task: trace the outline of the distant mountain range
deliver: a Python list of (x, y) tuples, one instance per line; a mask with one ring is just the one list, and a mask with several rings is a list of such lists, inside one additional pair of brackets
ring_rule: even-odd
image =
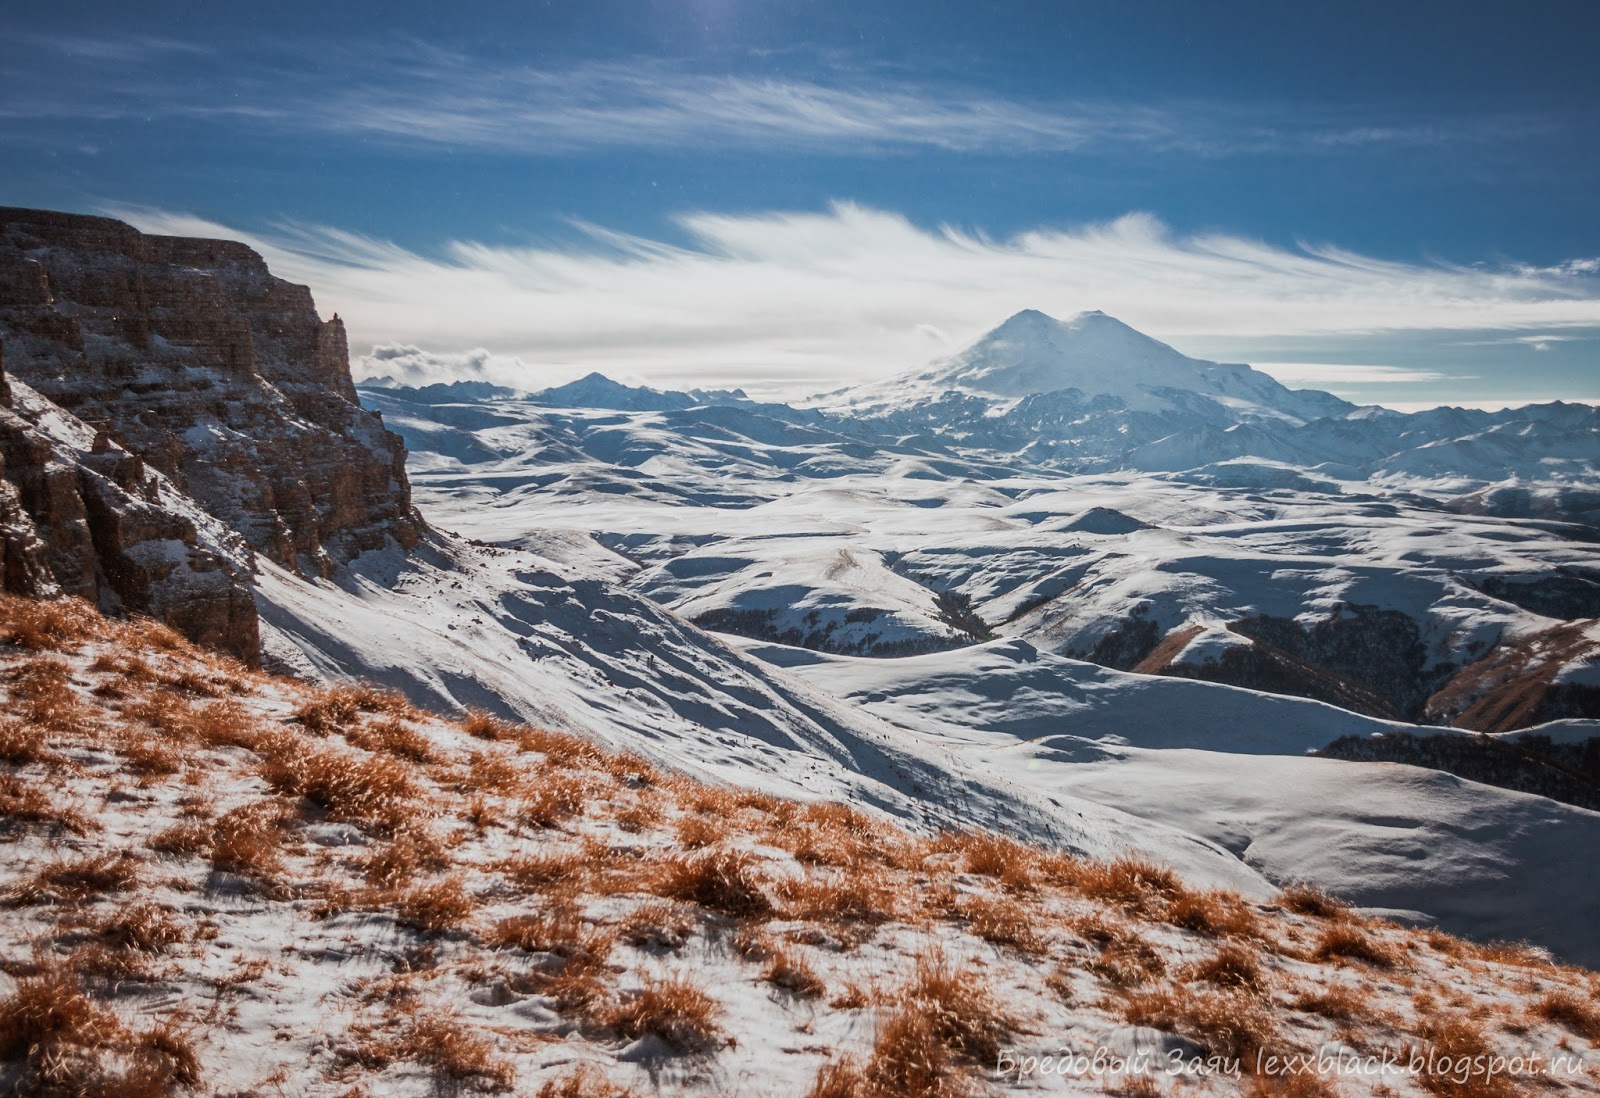
[[(1554, 402), (1490, 412), (1448, 406), (1407, 414), (1375, 406), (1356, 406), (1324, 391), (1288, 388), (1250, 366), (1193, 359), (1101, 312), (1085, 312), (1063, 321), (1024, 309), (959, 353), (919, 370), (789, 404), (753, 401), (740, 389), (675, 391), (624, 385), (597, 374), (525, 396), (531, 404), (553, 408), (688, 413), (701, 408), (700, 421), (739, 413), (755, 439), (763, 438), (762, 418), (781, 436), (797, 426), (887, 449), (962, 461), (1074, 472), (1140, 471), (1178, 473), (1193, 481), (1236, 487), (1384, 480), (1455, 499), (1464, 513), (1515, 515), (1600, 524), (1600, 499), (1594, 486), (1600, 466), (1600, 407)], [(411, 389), (382, 378), (363, 387), (421, 404), (513, 397), (513, 391), (469, 381)]]

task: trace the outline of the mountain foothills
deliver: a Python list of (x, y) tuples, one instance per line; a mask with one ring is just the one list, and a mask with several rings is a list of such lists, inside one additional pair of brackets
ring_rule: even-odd
[(483, 539), (507, 544), (534, 530), (579, 526), (637, 564), (628, 585), (710, 629), (838, 654), (898, 656), (1014, 636), (1052, 652), (1122, 670), (1190, 677), (1321, 700), (1376, 717), (1503, 733), (1557, 718), (1600, 716), (1594, 620), (1600, 613), (1594, 474), (1600, 466), (1600, 408), (1553, 404), (1494, 414), (1447, 409), (1411, 415), (1351, 406), (1325, 393), (1289, 390), (1250, 367), (1194, 361), (1098, 312), (1061, 322), (1027, 310), (933, 369), (830, 394), (801, 409), (724, 394), (653, 392), (593, 378), (526, 397), (367, 385), (365, 394), (409, 440), (414, 473), (431, 511)]
[(1576, 963), (1600, 963), (1600, 876), (1582, 852), (1600, 843), (1600, 549), (1600, 411), (1561, 403), (1493, 413), (1444, 408), (1408, 416), (1285, 387), (1249, 367), (1196, 361), (1105, 316), (1019, 313), (959, 355), (902, 376), (788, 406), (732, 391), (659, 392), (592, 377), (529, 395), (468, 380), (413, 389), (383, 379), (353, 386), (342, 326), (240, 244), (150, 236), (103, 218), (0, 209), (0, 342), (7, 385), (0, 414), (0, 532), (6, 592), (79, 595), (112, 614), (144, 614), (238, 660), (315, 682), (356, 678), (388, 686), (422, 709), (552, 726), (702, 782), (810, 802), (843, 802), (921, 834), (977, 826), (1080, 856), (1153, 858), (1195, 884), (1265, 904), (1296, 882), (1331, 890), (1366, 910), (1484, 939), (1525, 939)]

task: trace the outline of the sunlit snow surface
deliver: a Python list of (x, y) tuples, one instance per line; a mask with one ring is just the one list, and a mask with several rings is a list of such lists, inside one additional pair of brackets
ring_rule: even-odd
[[(1137, 848), (1206, 880), (1262, 895), (1288, 880), (1309, 880), (1372, 907), (1420, 914), (1477, 937), (1530, 938), (1576, 960), (1599, 963), (1600, 877), (1580, 852), (1600, 842), (1600, 814), (1412, 767), (1305, 758), (1335, 737), (1402, 727), (1314, 702), (1212, 684), (1118, 672), (1066, 657), (1105, 635), (1138, 603), (1163, 631), (1188, 621), (1213, 625), (1191, 644), (1226, 644), (1215, 624), (1252, 613), (1317, 619), (1350, 602), (1403, 610), (1421, 622), (1429, 661), (1460, 663), (1476, 644), (1549, 626), (1549, 620), (1479, 593), (1471, 580), (1596, 561), (1595, 548), (1560, 527), (1444, 513), (1422, 496), (1358, 481), (1312, 491), (1302, 470), (1257, 466), (1244, 488), (1134, 471), (1073, 476), (987, 456), (864, 441), (743, 406), (620, 412), (549, 408), (518, 400), (424, 406), (370, 391), (365, 396), (407, 440), (418, 507), (446, 535), (412, 559), (370, 554), (339, 584), (310, 585), (269, 569), (260, 588), (268, 643), (278, 657), (309, 671), (376, 677), (434, 705), (483, 705), (630, 746), (699, 774), (801, 796), (849, 799), (925, 825), (988, 825), (1099, 854)], [(749, 621), (753, 611), (778, 634), (825, 632), (833, 652), (703, 631), (684, 619)], [(962, 591), (995, 637), (977, 644), (941, 616), (934, 591)], [(908, 642), (922, 653), (888, 659), (852, 653)]]

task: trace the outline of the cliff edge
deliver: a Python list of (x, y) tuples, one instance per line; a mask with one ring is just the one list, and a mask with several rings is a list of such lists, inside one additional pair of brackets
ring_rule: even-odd
[(0, 207), (0, 511), (0, 562), (5, 590), (28, 594), (69, 593), (89, 598), (108, 610), (149, 613), (197, 640), (255, 662), (260, 649), (250, 584), (254, 552), (301, 574), (328, 577), (364, 550), (414, 546), (426, 528), (412, 506), (402, 441), (356, 400), (342, 321), (318, 317), (309, 289), (272, 276), (260, 254), (237, 242), (148, 235), (112, 218)]

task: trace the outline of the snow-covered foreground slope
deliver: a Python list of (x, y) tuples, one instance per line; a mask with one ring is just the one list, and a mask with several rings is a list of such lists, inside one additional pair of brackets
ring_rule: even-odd
[(1600, 924), (1600, 867), (1571, 853), (1600, 841), (1600, 813), (1415, 767), (1303, 757), (1338, 736), (1383, 734), (1403, 727), (1359, 717), (1327, 705), (1207, 684), (1126, 674), (1038, 652), (1024, 642), (1004, 642), (888, 662), (765, 647), (760, 653), (890, 722), (918, 741), (944, 746), (974, 768), (1053, 797), (1085, 798), (1197, 836), (1228, 851), (1271, 881), (1311, 880), (1365, 906), (1434, 917), (1445, 927), (1496, 938), (1528, 937), (1593, 965), (1600, 957), (1592, 928)]
[(981, 825), (1102, 857), (1137, 850), (1180, 866), (1202, 880), (1225, 882), (1263, 896), (1271, 885), (1223, 850), (1111, 807), (1043, 794), (972, 767), (939, 744), (908, 739), (883, 720), (748, 655), (638, 596), (585, 572), (598, 547), (551, 546), (565, 563), (523, 552), (441, 540), (425, 555), (364, 558), (341, 583), (305, 581), (268, 569), (258, 587), (265, 644), (280, 665), (314, 679), (358, 678), (401, 690), (416, 703), (442, 712), (476, 707), (579, 733), (698, 776), (790, 796), (845, 802), (889, 814), (915, 827)]
[(433, 708), (481, 707), (596, 737), (689, 773), (787, 795), (840, 800), (882, 811), (917, 826), (980, 824), (1055, 846), (1101, 855), (1138, 850), (1195, 878), (1262, 897), (1290, 881), (1309, 881), (1375, 906), (1399, 909), (1471, 936), (1531, 938), (1576, 959), (1600, 960), (1590, 930), (1600, 918), (1600, 891), (1589, 868), (1564, 864), (1600, 817), (1581, 809), (1403, 767), (1298, 758), (1335, 738), (1399, 727), (1317, 703), (1205, 683), (1124, 674), (1036, 651), (1024, 641), (1007, 641), (900, 660), (848, 659), (766, 644), (749, 656), (601, 576), (625, 573), (624, 563), (587, 539), (546, 537), (545, 556), (442, 539), (424, 556), (364, 558), (342, 583), (310, 583), (269, 570), (258, 588), (269, 651), (303, 672), (384, 682)]
[(1262, 900), (1203, 887), (1141, 859), (1089, 862), (969, 830), (917, 836), (837, 803), (808, 804), (700, 783), (582, 739), (480, 715), (445, 721), (369, 685), (324, 689), (263, 675), (193, 647), (160, 625), (106, 622), (84, 604), (0, 596), (0, 690), (10, 717), (0, 724), (0, 819), (8, 855), (0, 864), (0, 1087), (18, 1094), (103, 1096), (528, 1094), (544, 1098), (635, 1098), (644, 1094), (940, 1098), (1008, 1093), (1391, 1094), (1597, 1093), (1595, 975), (1514, 947), (1483, 948), (1445, 934), (1372, 921), (1304, 888)]

